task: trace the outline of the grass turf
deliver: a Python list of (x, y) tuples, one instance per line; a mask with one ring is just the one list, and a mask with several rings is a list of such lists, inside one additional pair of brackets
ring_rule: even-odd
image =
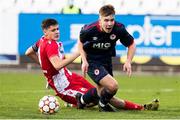
[(46, 82), (42, 74), (38, 72), (2, 72), (0, 75), (0, 119), (180, 119), (180, 76), (176, 75), (172, 76), (162, 75), (134, 75), (130, 78), (124, 75), (119, 75), (115, 76), (119, 83), (119, 90), (116, 96), (120, 98), (129, 100), (138, 103), (142, 104), (150, 101), (156, 98), (160, 98), (160, 107), (158, 111), (140, 111), (120, 110), (117, 112), (112, 113), (106, 112), (99, 112), (97, 107), (90, 108), (83, 110), (78, 110), (75, 108), (65, 107), (63, 101), (58, 98), (60, 103), (60, 111), (53, 115), (45, 115), (41, 114), (38, 110), (38, 105), (39, 99), (45, 95), (51, 94), (54, 95), (54, 92), (51, 90), (46, 90), (45, 87)]

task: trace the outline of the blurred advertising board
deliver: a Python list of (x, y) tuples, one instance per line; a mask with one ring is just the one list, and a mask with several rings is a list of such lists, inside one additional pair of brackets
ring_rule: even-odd
[[(180, 65), (180, 16), (149, 16), (127, 15), (117, 15), (116, 20), (123, 23), (126, 27), (129, 32), (134, 37), (137, 46), (136, 55), (134, 59), (135, 63), (143, 64), (149, 61), (153, 58), (161, 59), (165, 63), (175, 65)], [(42, 36), (41, 25), (42, 20), (46, 18), (54, 18), (59, 21), (60, 27), (60, 39), (64, 44), (65, 52), (68, 54), (72, 52), (76, 46), (77, 41), (81, 27), (85, 24), (91, 23), (92, 22), (98, 20), (98, 15), (72, 15), (50, 14), (19, 14), (19, 45), (18, 50), (20, 55), (24, 54), (25, 50)], [(121, 57), (120, 62), (123, 62), (123, 58), (125, 58), (127, 52), (125, 48), (117, 41), (117, 56)]]
[(0, 64), (19, 64), (19, 56), (17, 55), (13, 55), (1, 54), (0, 57)]
[(10, 13), (6, 13), (0, 12), (0, 64), (17, 64), (19, 63), (18, 42), (18, 15), (16, 14)]

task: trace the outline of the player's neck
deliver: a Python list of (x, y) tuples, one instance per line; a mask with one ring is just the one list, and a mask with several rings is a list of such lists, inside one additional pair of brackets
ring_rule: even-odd
[(49, 38), (48, 36), (44, 36), (44, 39), (48, 41), (52, 41), (54, 39)]

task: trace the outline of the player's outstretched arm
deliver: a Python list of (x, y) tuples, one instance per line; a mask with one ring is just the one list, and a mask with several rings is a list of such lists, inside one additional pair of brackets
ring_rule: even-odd
[(53, 67), (57, 70), (59, 70), (71, 63), (78, 57), (80, 56), (80, 53), (78, 52), (71, 54), (70, 57), (66, 58), (67, 59), (62, 59), (57, 55), (55, 55), (49, 58), (51, 63), (52, 63)]
[(128, 47), (127, 58), (127, 59), (124, 65), (123, 66), (123, 71), (125, 71), (129, 77), (130, 77), (132, 73), (131, 64), (133, 58), (136, 50), (136, 46), (134, 42)]
[(79, 38), (78, 43), (78, 50), (80, 53), (82, 61), (82, 66), (81, 66), (83, 77), (86, 78), (86, 72), (87, 74), (89, 64), (88, 63), (86, 58), (86, 54), (83, 48), (83, 44), (82, 43)]

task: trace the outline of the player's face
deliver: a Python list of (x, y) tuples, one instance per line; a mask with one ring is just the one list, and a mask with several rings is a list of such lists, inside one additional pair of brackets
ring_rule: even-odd
[(105, 17), (101, 16), (100, 17), (100, 26), (103, 31), (107, 33), (110, 33), (112, 30), (115, 23), (115, 20), (114, 15), (110, 15)]
[(52, 26), (51, 26), (47, 29), (44, 30), (44, 33), (47, 39), (56, 40), (58, 40), (60, 36), (59, 27), (59, 25), (54, 25)]

